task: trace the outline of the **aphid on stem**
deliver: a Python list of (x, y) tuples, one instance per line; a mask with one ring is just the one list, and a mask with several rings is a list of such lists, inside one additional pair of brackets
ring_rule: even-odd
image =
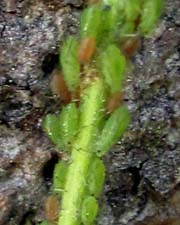
[(91, 37), (86, 37), (85, 39), (81, 40), (81, 41), (79, 49), (79, 58), (80, 62), (84, 64), (88, 63), (91, 59), (95, 52), (96, 46), (96, 42), (95, 38)]
[(65, 82), (63, 73), (59, 71), (57, 69), (55, 70), (54, 71), (52, 75), (51, 86), (51, 88), (53, 93), (59, 96), (60, 96), (60, 97), (65, 104), (69, 103), (71, 100), (71, 93), (68, 88), (66, 82)]
[(127, 58), (128, 56), (128, 58), (133, 56), (140, 48), (140, 38), (137, 36), (131, 36), (133, 37), (129, 37), (124, 43), (123, 48), (123, 53), (124, 53)]
[(109, 114), (115, 111), (123, 102), (123, 94), (122, 92), (118, 92), (116, 93), (111, 96), (110, 97), (107, 102), (106, 110), (108, 114)]
[(51, 196), (48, 196), (45, 202), (45, 214), (46, 218), (50, 223), (55, 224), (57, 223), (58, 218), (59, 206), (59, 202), (58, 198), (54, 195), (49, 195)]

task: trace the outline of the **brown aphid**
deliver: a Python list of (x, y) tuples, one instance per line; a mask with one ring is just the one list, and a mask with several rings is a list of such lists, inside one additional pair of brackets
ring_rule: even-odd
[(52, 76), (51, 85), (51, 89), (53, 93), (59, 96), (60, 96), (61, 100), (66, 104), (68, 104), (71, 100), (71, 92), (69, 90), (65, 81), (63, 73), (59, 71), (57, 69), (53, 72)]
[(86, 64), (90, 61), (95, 52), (96, 46), (96, 42), (95, 38), (91, 37), (86, 37), (85, 39), (81, 40), (79, 50), (79, 59), (81, 63)]
[(56, 224), (58, 219), (59, 205), (59, 201), (57, 197), (58, 196), (53, 195), (49, 195), (51, 196), (48, 196), (45, 202), (45, 216), (48, 221), (54, 224)]
[(128, 58), (133, 56), (140, 48), (140, 38), (136, 36), (132, 37), (131, 37), (126, 40), (123, 46), (123, 51), (126, 57), (128, 57)]
[(107, 104), (106, 109), (108, 114), (109, 114), (115, 111), (123, 102), (123, 94), (122, 92), (118, 92), (116, 93), (111, 96), (110, 97), (107, 102)]

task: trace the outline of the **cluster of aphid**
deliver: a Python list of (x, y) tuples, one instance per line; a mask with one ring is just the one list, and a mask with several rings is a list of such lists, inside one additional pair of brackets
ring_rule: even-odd
[(81, 18), (80, 31), (79, 37), (69, 37), (64, 43), (61, 48), (61, 55), (60, 60), (62, 67), (62, 72), (56, 72), (53, 79), (52, 85), (55, 93), (59, 95), (66, 104), (59, 115), (47, 115), (45, 122), (45, 128), (50, 138), (57, 146), (61, 150), (65, 150), (70, 156), (68, 161), (61, 161), (55, 167), (53, 184), (55, 193), (61, 200), (61, 209), (58, 217), (57, 209), (59, 205), (57, 198), (52, 196), (47, 201), (46, 208), (48, 221), (42, 223), (44, 224), (75, 225), (90, 225), (94, 224), (98, 213), (98, 201), (101, 196), (105, 175), (105, 167), (101, 157), (106, 154), (122, 135), (129, 124), (130, 118), (129, 112), (127, 108), (123, 103), (123, 97), (122, 90), (126, 72), (126, 68), (130, 57), (136, 52), (140, 45), (140, 38), (149, 34), (156, 23), (161, 13), (163, 4), (163, 0), (90, 0), (88, 8), (84, 10)]

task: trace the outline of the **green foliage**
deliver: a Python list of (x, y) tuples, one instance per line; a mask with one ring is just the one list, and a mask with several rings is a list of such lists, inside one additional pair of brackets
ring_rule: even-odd
[(60, 162), (56, 164), (53, 177), (53, 185), (55, 192), (60, 193), (64, 190), (65, 180), (66, 182), (66, 177), (68, 169), (68, 163), (63, 161), (60, 161)]
[(152, 31), (156, 24), (162, 12), (163, 7), (164, 3), (164, 1), (162, 0), (145, 0), (143, 6), (141, 18), (141, 22), (139, 28), (140, 32), (143, 34), (147, 35), (152, 32)]
[(73, 37), (68, 37), (66, 41), (64, 43), (61, 49), (61, 58), (60, 56), (61, 63), (63, 70), (65, 80), (70, 91), (75, 91), (79, 85), (80, 83), (80, 67), (78, 57), (78, 50), (79, 46), (78, 45), (78, 41)]
[(90, 194), (96, 196), (94, 197), (99, 197), (101, 195), (104, 183), (105, 177), (105, 168), (104, 164), (102, 160), (96, 157), (93, 160), (91, 166), (89, 170), (88, 181), (88, 186), (89, 192)]
[(63, 134), (61, 136), (64, 148), (69, 151), (71, 150), (71, 146), (73, 142), (78, 131), (79, 119), (79, 113), (75, 103), (71, 103), (66, 106), (63, 107), (60, 117), (59, 128), (61, 132), (59, 133)]
[(81, 218), (83, 224), (86, 225), (92, 225), (92, 224), (95, 220), (97, 216), (98, 210), (98, 204), (96, 199), (92, 196), (87, 196), (84, 200), (82, 205)]
[(99, 5), (94, 5), (85, 9), (81, 17), (80, 34), (81, 38), (85, 38), (90, 36), (91, 37), (97, 38), (98, 34), (99, 34), (101, 19), (102, 10), (100, 6), (99, 8)]
[(107, 83), (110, 88), (110, 90), (112, 94), (117, 92), (122, 89), (122, 87), (123, 81), (125, 77), (126, 61), (125, 57), (121, 52), (114, 44), (110, 44), (101, 55), (100, 57), (102, 74), (103, 74), (105, 82)]
[(102, 156), (108, 152), (112, 147), (119, 139), (122, 136), (126, 129), (129, 124), (130, 120), (130, 116), (129, 111), (126, 106), (121, 106), (112, 114), (106, 122), (101, 134), (100, 137), (99, 137), (96, 145), (97, 153), (98, 156)]

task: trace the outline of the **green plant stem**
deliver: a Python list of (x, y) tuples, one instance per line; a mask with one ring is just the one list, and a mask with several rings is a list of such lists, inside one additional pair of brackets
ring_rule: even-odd
[(79, 133), (75, 142), (72, 148), (72, 152), (70, 165), (68, 169), (64, 191), (63, 195), (60, 215), (58, 225), (80, 225), (79, 215), (81, 208), (82, 201), (85, 195), (85, 192), (87, 188), (87, 177), (89, 166), (94, 154), (92, 150), (93, 148), (93, 140), (97, 129), (97, 125), (100, 119), (101, 111), (103, 108), (103, 101), (104, 85), (101, 79), (96, 79), (85, 89), (82, 98), (82, 103), (80, 119), (80, 126)]

